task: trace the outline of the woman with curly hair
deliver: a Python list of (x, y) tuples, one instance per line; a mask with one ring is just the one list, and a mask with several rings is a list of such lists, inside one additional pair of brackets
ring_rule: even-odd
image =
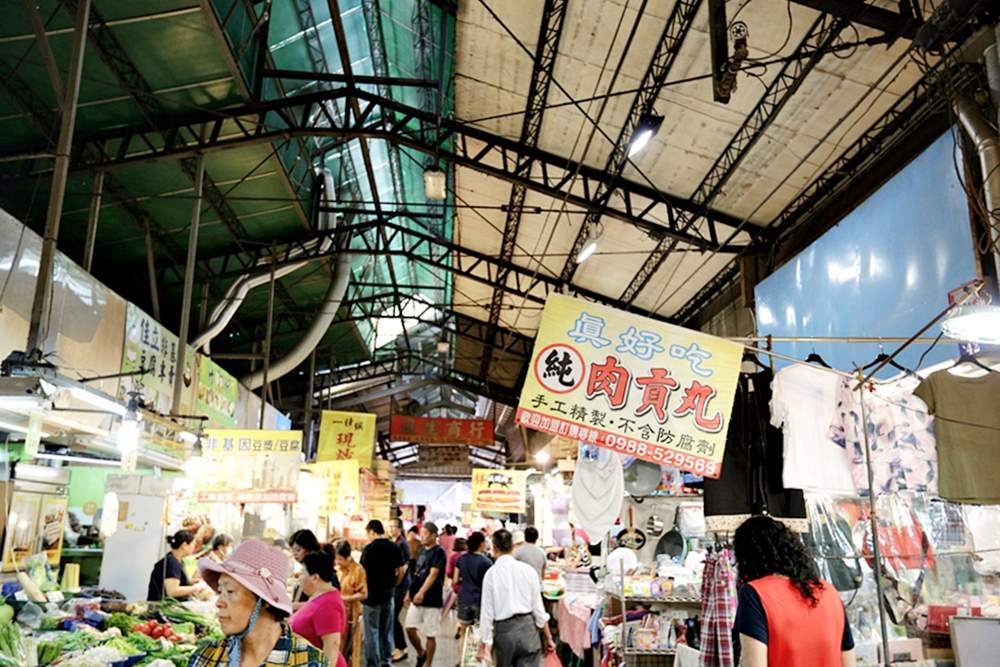
[(739, 600), (734, 632), (738, 637), (737, 662), (741, 651), (744, 667), (851, 667), (855, 666), (854, 643), (842, 601), (833, 585), (820, 579), (814, 561), (805, 544), (789, 528), (768, 516), (757, 516), (747, 520), (737, 529), (734, 538), (734, 548), (739, 575)]

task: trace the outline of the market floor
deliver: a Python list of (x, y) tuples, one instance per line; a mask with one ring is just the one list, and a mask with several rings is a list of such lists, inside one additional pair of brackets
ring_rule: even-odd
[[(453, 610), (441, 624), (441, 632), (437, 640), (437, 646), (432, 666), (426, 667), (456, 667), (459, 663), (459, 654), (460, 650), (459, 643), (455, 638), (456, 624), (455, 612)], [(406, 661), (402, 661), (394, 665), (411, 667), (416, 664), (416, 654), (412, 646), (408, 645), (408, 657)]]

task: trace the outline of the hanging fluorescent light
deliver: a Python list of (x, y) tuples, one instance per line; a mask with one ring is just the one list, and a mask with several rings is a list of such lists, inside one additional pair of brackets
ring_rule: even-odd
[(577, 264), (580, 264), (587, 260), (596, 251), (598, 243), (603, 233), (603, 228), (598, 224), (594, 224), (588, 229), (586, 238), (584, 243), (576, 258)]
[(139, 418), (137, 402), (135, 396), (130, 396), (125, 414), (122, 417), (117, 434), (116, 443), (124, 461), (127, 455), (134, 453), (138, 449), (139, 427)]
[(103, 393), (81, 384), (70, 384), (67, 388), (71, 396), (79, 401), (84, 402), (100, 410), (122, 417), (126, 415), (127, 408), (113, 399), (109, 396)]
[(49, 405), (48, 395), (52, 393), (53, 388), (51, 384), (36, 377), (1, 377), (0, 382), (0, 408), (19, 410), (29, 410), (37, 408), (43, 408)]
[(447, 180), (445, 172), (435, 166), (430, 166), (425, 169), (423, 176), (424, 180), (425, 196), (428, 200), (437, 201), (442, 201), (446, 199), (446, 186)]
[(648, 114), (640, 119), (629, 143), (628, 154), (628, 158), (632, 157), (644, 148), (659, 130), (663, 123), (664, 117), (656, 114)]
[[(0, 431), (5, 431), (9, 432), (27, 434), (29, 431), (28, 427), (5, 421), (0, 421)], [(42, 431), (40, 433), (42, 437), (51, 437), (50, 433)]]
[(1000, 306), (983, 304), (957, 307), (941, 324), (942, 333), (949, 338), (959, 341), (989, 345), (1000, 345)]

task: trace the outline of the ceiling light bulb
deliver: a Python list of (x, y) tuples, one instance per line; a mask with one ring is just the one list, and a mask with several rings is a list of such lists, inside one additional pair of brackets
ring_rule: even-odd
[(600, 226), (594, 225), (588, 230), (586, 240), (579, 252), (576, 260), (578, 264), (582, 263), (595, 253), (598, 243), (602, 235), (602, 230)]
[(119, 427), (117, 434), (117, 447), (123, 454), (135, 451), (138, 445), (138, 421), (127, 419), (123, 419)]
[(635, 130), (629, 143), (628, 154), (628, 158), (632, 157), (644, 148), (659, 130), (664, 120), (663, 116), (652, 114), (648, 114), (640, 119), (636, 126)]
[(423, 174), (424, 178), (425, 197), (429, 200), (434, 201), (444, 201), (447, 197), (447, 180), (445, 172), (433, 166), (426, 169)]
[(550, 453), (545, 449), (543, 449), (535, 453), (534, 457), (535, 461), (541, 464), (545, 464), (549, 462), (551, 457)]
[(637, 132), (630, 144), (628, 152), (628, 157), (631, 158), (643, 149), (649, 142), (653, 135), (653, 131), (650, 129), (645, 129)]

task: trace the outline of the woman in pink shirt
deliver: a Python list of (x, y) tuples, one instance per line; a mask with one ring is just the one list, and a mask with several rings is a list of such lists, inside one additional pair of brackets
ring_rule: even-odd
[(307, 574), (301, 580), (302, 592), (309, 596), (309, 600), (293, 616), (291, 622), (292, 630), (318, 648), (322, 649), (331, 664), (337, 667), (347, 667), (347, 663), (341, 651), (341, 644), (346, 625), (346, 615), (345, 606), (340, 593), (332, 584), (334, 575), (333, 558), (323, 550), (308, 554), (302, 561)]

